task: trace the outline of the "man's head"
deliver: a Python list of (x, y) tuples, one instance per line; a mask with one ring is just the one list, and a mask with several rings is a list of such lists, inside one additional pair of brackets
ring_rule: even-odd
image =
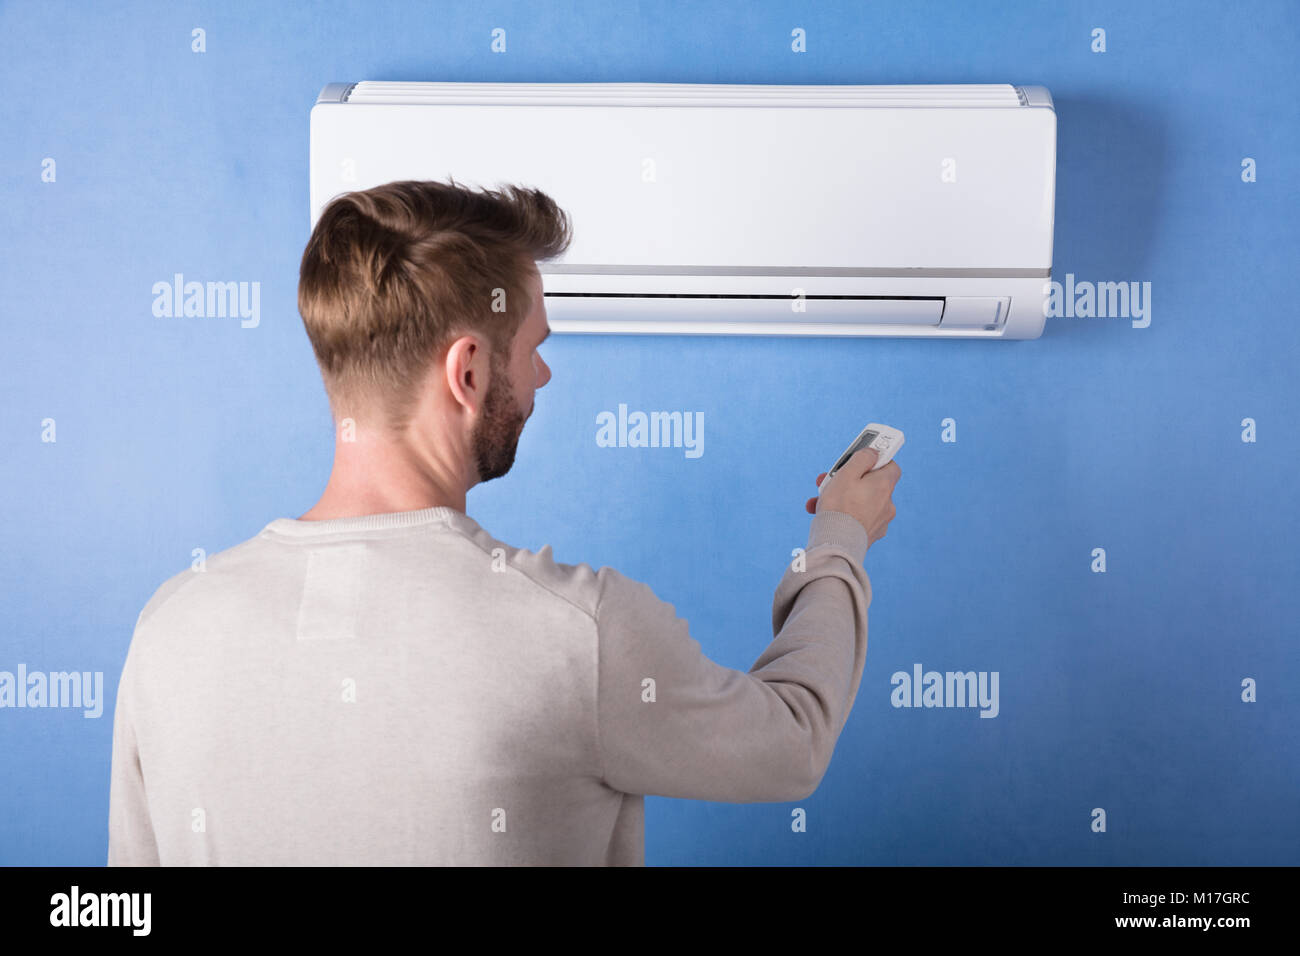
[(303, 254), (298, 303), (337, 422), (351, 417), (359, 430), (417, 443), (435, 436), (412, 434), (415, 430), (447, 430), (441, 439), (454, 445), (461, 439), (481, 482), (505, 474), (510, 468), (524, 420), (532, 413), (534, 391), (551, 376), (535, 349), (549, 333), (536, 261), (562, 255), (572, 238), (568, 217), (541, 191), (513, 186), (477, 191), (455, 183), (405, 181), (338, 196), (324, 209)]

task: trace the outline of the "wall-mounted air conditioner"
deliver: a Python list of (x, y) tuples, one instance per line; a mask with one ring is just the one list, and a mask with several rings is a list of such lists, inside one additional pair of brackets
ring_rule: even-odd
[(363, 82), (326, 85), (311, 113), (310, 193), (313, 225), (327, 201), (339, 193), (404, 179), (447, 179), (487, 188), (510, 182), (542, 189), (573, 217), (574, 241), (561, 259), (540, 263), (550, 326), (557, 332), (914, 336), (1024, 339), (1041, 335), (1053, 250), (1056, 118), (1050, 94), (1043, 87), (1002, 85), (866, 86), (781, 86), (613, 83), (573, 84)]

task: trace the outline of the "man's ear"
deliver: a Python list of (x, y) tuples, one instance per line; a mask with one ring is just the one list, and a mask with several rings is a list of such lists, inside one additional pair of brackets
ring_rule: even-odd
[(472, 414), (482, 408), (488, 385), (489, 366), (487, 344), (474, 335), (466, 334), (453, 341), (447, 351), (443, 364), (447, 386), (454, 400), (460, 404), (464, 410)]

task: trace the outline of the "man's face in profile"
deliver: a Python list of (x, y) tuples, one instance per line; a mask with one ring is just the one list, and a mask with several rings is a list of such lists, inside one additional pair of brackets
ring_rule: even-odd
[(515, 335), (509, 356), (492, 354), (490, 364), (490, 383), (480, 418), (473, 431), (472, 440), (480, 481), (484, 482), (505, 475), (512, 467), (524, 423), (533, 411), (535, 390), (545, 385), (551, 376), (550, 370), (536, 350), (550, 333), (547, 323), (540, 274), (533, 273), (532, 284), (533, 307)]

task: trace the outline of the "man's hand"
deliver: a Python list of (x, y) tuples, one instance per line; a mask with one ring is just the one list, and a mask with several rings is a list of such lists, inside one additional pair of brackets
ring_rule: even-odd
[(869, 448), (857, 451), (823, 487), (827, 473), (820, 474), (815, 481), (821, 490), (820, 496), (808, 499), (805, 510), (815, 515), (820, 509), (848, 513), (860, 522), (868, 534), (869, 546), (886, 535), (887, 526), (897, 512), (892, 502), (892, 491), (902, 473), (896, 461), (892, 461), (876, 472), (870, 471), (878, 459), (878, 453)]

